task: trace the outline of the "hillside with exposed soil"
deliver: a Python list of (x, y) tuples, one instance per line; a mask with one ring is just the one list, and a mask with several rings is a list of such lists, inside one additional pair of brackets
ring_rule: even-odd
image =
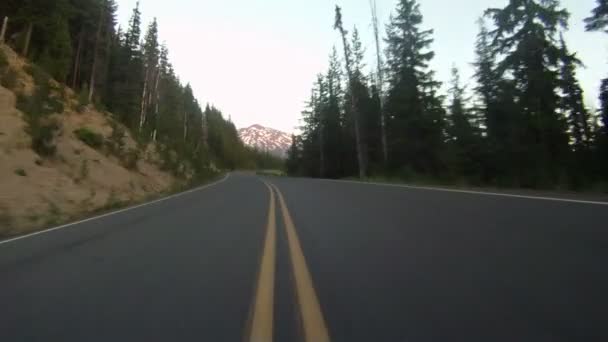
[[(41, 71), (29, 65), (6, 46), (0, 46), (0, 114), (0, 237), (21, 234), (42, 227), (68, 221), (101, 210), (115, 208), (129, 203), (138, 202), (170, 190), (179, 182), (170, 172), (162, 171), (155, 144), (148, 144), (146, 148), (139, 146), (125, 127), (116, 121), (110, 113), (97, 110), (91, 105), (81, 105), (72, 91), (49, 79), (50, 89), (48, 98), (41, 100), (38, 88), (47, 87), (35, 79)], [(39, 101), (46, 115), (30, 110)], [(24, 112), (23, 108), (29, 108), (30, 113)]]

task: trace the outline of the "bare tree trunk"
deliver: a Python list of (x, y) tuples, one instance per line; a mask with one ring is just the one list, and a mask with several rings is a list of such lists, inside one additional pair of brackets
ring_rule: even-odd
[(33, 31), (33, 24), (31, 21), (28, 25), (27, 29), (26, 36), (23, 49), (22, 51), (22, 55), (27, 58), (27, 57), (29, 50), (31, 39), (31, 38)]
[(7, 17), (5, 17), (3, 21), (2, 28), (0, 32), (0, 44), (3, 43), (4, 43), (6, 31), (8, 26), (8, 22), (9, 18)]
[(157, 132), (160, 121), (159, 102), (159, 96), (160, 98), (159, 90), (159, 86), (161, 75), (161, 71), (159, 67), (156, 74), (156, 79), (154, 92), (155, 96), (154, 102), (155, 110), (154, 108), (155, 114), (155, 127), (153, 132), (153, 136), (152, 138), (154, 142), (156, 142), (157, 136)]
[(72, 89), (76, 89), (77, 84), (78, 84), (80, 69), (80, 62), (81, 58), (82, 48), (84, 37), (84, 31), (82, 28), (79, 35), (77, 51), (75, 58), (73, 73), (72, 85)]
[(187, 138), (187, 133), (188, 117), (187, 112), (184, 112), (184, 135), (183, 133), (184, 138), (184, 142), (186, 142)]
[(379, 94), (380, 106), (381, 132), (383, 159), (385, 166), (388, 162), (388, 150), (386, 121), (386, 117), (384, 109), (384, 96), (383, 90), (384, 82), (381, 52), (380, 45), (378, 22), (376, 0), (370, 0), (370, 4), (372, 11), (372, 15), (376, 48), (377, 58), (377, 71), (378, 75), (377, 82), (377, 90)]
[(146, 71), (146, 74), (144, 78), (144, 84), (142, 96), (141, 107), (139, 125), (139, 132), (141, 132), (143, 128), (145, 121), (146, 117), (145, 119), (146, 109), (147, 111), (146, 105), (147, 101), (146, 100), (147, 96), (148, 80), (148, 74)]
[(321, 121), (319, 133), (320, 137), (319, 136), (320, 148), (320, 178), (324, 178), (326, 174), (325, 167), (325, 155), (324, 146), (325, 148), (324, 136), (325, 132), (324, 131), (324, 126), (322, 122)]
[(367, 170), (367, 150), (365, 147), (362, 137), (357, 99), (355, 92), (355, 81), (353, 75), (348, 43), (346, 36), (346, 32), (343, 27), (341, 11), (340, 7), (336, 5), (336, 19), (335, 28), (339, 30), (341, 34), (343, 43), (345, 57), (345, 61), (349, 82), (351, 101), (351, 108), (355, 125), (355, 132), (357, 155), (359, 170), (359, 176), (361, 179), (366, 178)]
[(153, 103), (153, 100), (157, 90), (157, 75), (159, 72), (158, 68), (154, 66), (151, 62), (150, 65), (145, 66), (144, 87), (142, 97), (139, 131), (141, 132), (145, 123), (147, 122), (147, 114), (148, 108), (152, 107)]
[(91, 73), (91, 77), (89, 87), (88, 101), (91, 102), (93, 98), (95, 86), (96, 76), (98, 61), (99, 48), (101, 37), (102, 28), (105, 9), (105, 1), (101, 4), (99, 20), (97, 29), (96, 36), (94, 51), (93, 64)]
[(204, 112), (203, 115), (203, 138), (204, 146), (207, 147), (208, 145), (208, 124), (209, 126), (208, 117), (208, 113)]
[(152, 69), (151, 78), (151, 88), (148, 94), (148, 102), (147, 107), (149, 108), (153, 108), (155, 109), (157, 91), (158, 89), (158, 79), (159, 71), (158, 66), (156, 66)]
[[(319, 151), (320, 161), (319, 170), (320, 174), (318, 175), (322, 178), (325, 177), (326, 171), (325, 163), (326, 165), (325, 156), (325, 134), (324, 119), (322, 115), (322, 110), (315, 114), (314, 112), (317, 108), (317, 99), (313, 90), (311, 102), (312, 100), (312, 106), (314, 115), (318, 117), (319, 123)], [(318, 81), (319, 91), (321, 95), (323, 92), (323, 85), (322, 80), (320, 77)]]

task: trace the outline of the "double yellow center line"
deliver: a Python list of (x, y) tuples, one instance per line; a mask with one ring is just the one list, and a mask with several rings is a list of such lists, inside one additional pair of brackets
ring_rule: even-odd
[(276, 249), (276, 229), (275, 200), (274, 193), (267, 183), (266, 185), (270, 191), (270, 201), (266, 234), (260, 268), (254, 299), (249, 341), (261, 342), (272, 341), (273, 333), (274, 301), (275, 265)]
[(270, 192), (270, 200), (267, 227), (260, 267), (259, 276), (256, 287), (248, 336), (245, 338), (250, 342), (273, 342), (274, 300), (274, 293), (276, 254), (276, 216), (275, 211), (276, 203), (275, 192), (279, 203), (285, 227), (294, 281), (295, 290), (304, 342), (330, 342), (328, 331), (306, 262), (293, 220), (285, 203), (284, 197), (278, 188), (272, 184), (265, 183)]

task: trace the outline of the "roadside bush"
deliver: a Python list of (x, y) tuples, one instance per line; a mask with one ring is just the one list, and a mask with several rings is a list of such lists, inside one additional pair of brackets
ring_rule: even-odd
[(104, 205), (102, 210), (114, 210), (126, 207), (129, 203), (126, 201), (120, 200), (118, 196), (117, 195), (115, 190), (112, 190), (109, 195), (105, 205)]
[(137, 170), (138, 166), (137, 164), (140, 158), (140, 151), (136, 149), (130, 149), (128, 150), (122, 154), (121, 158), (120, 158), (124, 167), (129, 170)]
[(0, 70), (5, 67), (9, 65), (7, 56), (6, 55), (3, 50), (0, 50)]
[(46, 72), (42, 69), (36, 65), (32, 64), (27, 64), (29, 65), (24, 66), (24, 71), (31, 75), (34, 81), (34, 82), (37, 87), (41, 87), (48, 86), (51, 78), (51, 76)]
[(27, 131), (30, 135), (32, 139), (32, 148), (36, 153), (42, 157), (48, 157), (56, 155), (56, 146), (54, 141), (55, 133), (60, 127), (58, 123), (54, 120), (37, 120), (30, 122)]
[(15, 174), (20, 176), (22, 177), (26, 177), (27, 175), (26, 171), (24, 169), (20, 168), (15, 170)]
[(80, 91), (79, 95), (78, 96), (78, 102), (77, 111), (80, 113), (84, 112), (84, 111), (89, 104), (88, 97), (88, 86), (85, 85)]
[(62, 113), (64, 109), (61, 99), (51, 96), (51, 88), (48, 82), (47, 83), (37, 86), (32, 96), (28, 96), (23, 94), (20, 94), (17, 99), (17, 108), (26, 114), (27, 114), (30, 119), (36, 119), (54, 113)]
[(78, 129), (74, 131), (75, 136), (84, 143), (89, 146), (95, 149), (100, 149), (103, 145), (104, 141), (104, 137), (100, 134), (96, 133), (85, 127)]
[(36, 66), (30, 65), (25, 67), (25, 70), (32, 75), (36, 83), (34, 93), (30, 96), (23, 94), (18, 95), (17, 100), (17, 108), (25, 114), (28, 125), (27, 131), (30, 135), (32, 139), (32, 149), (40, 155), (44, 157), (53, 156), (56, 152), (56, 147), (54, 143), (55, 132), (61, 127), (56, 120), (48, 118), (49, 115), (55, 113), (62, 113), (64, 109), (62, 99), (52, 95), (53, 90), (50, 84), (50, 77), (46, 73)]
[(107, 149), (110, 154), (120, 157), (123, 153), (125, 146), (124, 138), (125, 136), (125, 130), (118, 124), (112, 120), (110, 120), (110, 124), (112, 128), (112, 132), (106, 142)]
[(62, 219), (62, 213), (60, 209), (54, 202), (50, 201), (47, 202), (48, 206), (48, 212), (45, 221), (46, 226), (51, 226), (56, 225), (60, 223)]
[(18, 75), (16, 71), (12, 68), (8, 67), (6, 71), (1, 75), (0, 80), (0, 85), (1, 85), (5, 88), (9, 89), (13, 89), (16, 87), (17, 83)]

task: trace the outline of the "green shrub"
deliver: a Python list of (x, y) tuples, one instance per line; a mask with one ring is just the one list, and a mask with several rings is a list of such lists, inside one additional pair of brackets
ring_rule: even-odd
[(32, 74), (37, 83), (33, 96), (21, 94), (17, 97), (17, 108), (25, 114), (28, 125), (27, 131), (30, 135), (32, 139), (32, 149), (41, 156), (53, 156), (56, 152), (56, 147), (54, 143), (55, 132), (60, 128), (59, 124), (54, 120), (50, 120), (46, 117), (53, 113), (59, 113), (63, 112), (63, 104), (61, 99), (51, 96), (51, 87), (49, 83), (48, 75), (38, 68), (34, 66), (27, 66), (25, 69)]
[(40, 116), (41, 108), (42, 106), (40, 102), (38, 102), (38, 98), (34, 96), (28, 96), (24, 94), (18, 94), (17, 96), (16, 107), (30, 118)]
[(100, 134), (96, 133), (85, 127), (78, 129), (74, 131), (76, 137), (87, 145), (95, 149), (100, 149), (103, 145), (104, 141), (104, 137)]
[(46, 101), (46, 110), (50, 112), (51, 113), (62, 113), (64, 110), (64, 106), (63, 102), (61, 98), (52, 97), (48, 97)]
[(41, 68), (36, 65), (32, 64), (31, 64), (24, 66), (24, 69), (27, 73), (31, 75), (33, 79), (36, 86), (39, 87), (43, 87), (48, 86), (51, 78), (51, 76)]
[(112, 190), (109, 195), (105, 205), (104, 204), (103, 210), (114, 210), (126, 207), (128, 204), (128, 202), (120, 200), (116, 194), (116, 190)]
[(108, 139), (106, 143), (108, 151), (112, 154), (119, 157), (122, 155), (125, 147), (124, 136), (125, 138), (125, 130), (118, 124), (110, 119), (110, 124), (112, 128), (112, 132)]
[(3, 50), (0, 50), (0, 70), (5, 67), (9, 65), (8, 59), (6, 55)]
[(20, 94), (17, 99), (17, 108), (26, 114), (27, 114), (30, 119), (37, 119), (44, 116), (55, 113), (62, 113), (64, 109), (61, 99), (51, 96), (51, 86), (47, 83), (36, 88), (33, 95), (31, 96)]
[(26, 171), (23, 169), (21, 168), (14, 170), (15, 174), (16, 174), (22, 177), (26, 177), (27, 175)]
[(88, 86), (85, 85), (80, 91), (78, 97), (78, 102), (77, 111), (80, 113), (84, 112), (84, 111), (89, 104), (88, 98), (88, 94), (89, 90), (88, 91)]
[(13, 68), (9, 67), (8, 67), (6, 71), (1, 75), (0, 80), (0, 85), (8, 89), (13, 89), (15, 88), (17, 84), (18, 74)]
[(53, 120), (42, 123), (42, 119), (37, 121), (31, 122), (27, 130), (32, 139), (32, 149), (39, 155), (43, 157), (49, 157), (56, 154), (56, 148), (54, 140), (55, 136), (55, 132), (59, 129), (59, 124)]
[(47, 226), (51, 226), (56, 225), (60, 223), (62, 218), (62, 213), (60, 209), (54, 202), (48, 201), (47, 203), (49, 207), (48, 208), (48, 213), (46, 218), (45, 223)]
[(140, 158), (140, 151), (136, 149), (130, 149), (128, 150), (122, 154), (121, 159), (123, 165), (126, 169), (131, 170), (136, 170), (138, 166), (137, 164)]

